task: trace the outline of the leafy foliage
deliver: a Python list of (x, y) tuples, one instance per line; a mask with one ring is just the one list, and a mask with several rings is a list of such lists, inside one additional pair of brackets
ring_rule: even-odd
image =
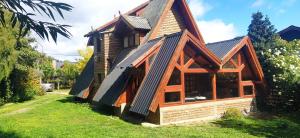
[[(16, 38), (15, 34), (17, 33), (17, 29), (10, 27), (0, 27), (0, 47), (1, 45), (0, 52), (0, 81), (3, 79), (7, 78), (12, 70), (16, 61), (17, 53), (15, 49), (16, 39)], [(5, 19), (9, 18), (9, 16), (10, 15), (6, 14)]]
[(264, 18), (263, 14), (261, 12), (257, 12), (252, 15), (252, 20), (248, 30), (248, 34), (251, 39), (253, 43), (260, 62), (264, 71), (265, 79), (268, 83), (270, 90), (271, 97), (274, 95), (278, 95), (280, 100), (277, 100), (275, 106), (273, 101), (269, 101), (265, 99), (264, 101), (271, 102), (265, 104), (272, 105), (271, 110), (276, 110), (280, 109), (291, 110), (300, 109), (297, 103), (300, 103), (300, 95), (298, 91), (300, 87), (300, 62), (299, 53), (300, 49), (299, 45), (299, 41), (288, 42), (284, 40), (280, 39), (280, 37), (275, 34), (276, 30), (267, 17)]
[(19, 39), (24, 36), (31, 30), (37, 33), (41, 38), (45, 39), (46, 37), (48, 40), (50, 35), (55, 42), (57, 41), (57, 35), (59, 34), (65, 37), (69, 38), (71, 34), (67, 29), (70, 25), (64, 25), (41, 21), (32, 19), (35, 15), (36, 17), (36, 13), (43, 16), (45, 15), (54, 21), (56, 21), (55, 14), (56, 12), (60, 17), (64, 18), (63, 11), (71, 11), (73, 7), (70, 5), (63, 3), (47, 1), (48, 0), (0, 0), (0, 21), (4, 27), (8, 20), (4, 16), (5, 11), (11, 12), (12, 16), (9, 21), (13, 28), (19, 23), (19, 27), (18, 38)]
[(281, 108), (275, 107), (273, 108), (292, 110), (300, 110), (299, 102), (300, 104), (300, 96), (299, 92), (300, 84), (300, 60), (299, 56), (300, 46), (300, 41), (296, 41), (288, 42), (277, 37), (274, 43), (271, 48), (261, 53), (261, 54), (265, 60), (265, 76), (269, 83), (272, 92), (283, 97), (285, 101), (278, 101), (279, 105), (275, 105)]
[(64, 61), (64, 63), (63, 67), (59, 70), (58, 71), (59, 76), (61, 81), (68, 87), (72, 87), (71, 86), (74, 82), (76, 78), (79, 74), (80, 72), (77, 67), (77, 65), (68, 61)]
[(223, 116), (221, 117), (224, 119), (240, 119), (244, 117), (242, 113), (239, 109), (235, 108), (228, 108), (225, 112)]
[(93, 49), (88, 47), (89, 48), (83, 49), (85, 50), (80, 50), (78, 51), (80, 55), (80, 56), (83, 58), (79, 60), (77, 64), (78, 68), (80, 72), (83, 71), (83, 70), (91, 57), (92, 57), (93, 53)]

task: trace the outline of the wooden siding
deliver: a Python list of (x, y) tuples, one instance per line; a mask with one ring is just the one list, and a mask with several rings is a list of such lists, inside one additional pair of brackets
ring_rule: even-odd
[[(98, 53), (97, 48), (100, 48), (96, 46), (95, 45), (94, 52), (95, 64), (94, 68), (95, 68), (94, 74), (95, 78), (95, 85), (96, 87), (100, 85), (103, 79), (108, 75), (110, 67), (110, 61), (112, 62), (120, 51), (122, 50), (122, 46), (121, 41), (117, 38), (115, 36), (112, 32), (114, 29), (113, 27), (106, 30), (106, 33), (104, 33), (99, 36), (101, 40), (100, 42), (101, 42), (100, 50)], [(96, 38), (94, 39), (95, 43), (96, 43)], [(101, 74), (101, 78), (99, 78), (100, 75), (98, 74)]]
[(184, 31), (182, 30), (186, 29), (186, 25), (185, 25), (183, 17), (180, 14), (177, 9), (173, 6), (171, 10), (168, 13), (162, 23), (157, 34), (157, 37), (160, 37), (166, 34), (172, 34), (174, 33)]

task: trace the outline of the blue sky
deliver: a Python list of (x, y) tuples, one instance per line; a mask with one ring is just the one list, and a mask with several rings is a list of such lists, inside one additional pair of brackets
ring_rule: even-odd
[(252, 13), (259, 11), (263, 12), (264, 14), (268, 15), (271, 21), (279, 31), (285, 28), (290, 25), (300, 25), (300, 0), (206, 0), (200, 1), (202, 0), (196, 0), (204, 3), (209, 6), (210, 6), (210, 10), (202, 17), (199, 17), (205, 20), (211, 20), (216, 18), (220, 18), (226, 23), (233, 23), (235, 28), (239, 34), (246, 34), (248, 25), (250, 24), (251, 18)]
[[(206, 43), (220, 41), (247, 34), (247, 29), (250, 22), (252, 13), (260, 11), (268, 15), (271, 21), (279, 31), (291, 25), (300, 26), (300, 0), (187, 0)], [(93, 28), (96, 28), (113, 19), (114, 15), (118, 15), (118, 12), (124, 13), (129, 10), (147, 1), (148, 0), (70, 0), (56, 0), (54, 1), (68, 3), (74, 7), (73, 11), (69, 13), (65, 13), (65, 20), (58, 20), (59, 23), (68, 24), (73, 26), (70, 30), (73, 36), (70, 40), (59, 36), (57, 44), (51, 41), (49, 42), (44, 40), (38, 39), (35, 45), (39, 51), (42, 51), (48, 55), (60, 60), (67, 60), (74, 61), (79, 58), (78, 53), (78, 49), (82, 49), (86, 48), (87, 38), (82, 37)], [(46, 17), (37, 17), (43, 19)]]

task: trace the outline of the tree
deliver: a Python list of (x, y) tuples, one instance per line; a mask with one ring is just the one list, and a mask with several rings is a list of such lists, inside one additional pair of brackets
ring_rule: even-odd
[(80, 72), (83, 71), (83, 70), (85, 67), (87, 63), (93, 54), (93, 49), (91, 48), (85, 48), (87, 49), (80, 50), (78, 51), (80, 55), (80, 56), (83, 58), (79, 60), (77, 64), (78, 68)]
[[(7, 27), (0, 27), (0, 62), (0, 81), (3, 79), (7, 78), (10, 74), (13, 68), (16, 61), (17, 55), (17, 53), (15, 49), (16, 39), (16, 38), (15, 34), (17, 33), (17, 29), (9, 26)], [(10, 19), (9, 14), (5, 14), (5, 17), (3, 18)]]
[(77, 69), (77, 65), (68, 61), (64, 61), (64, 64), (62, 68), (59, 72), (60, 72), (59, 74), (61, 75), (61, 79), (63, 82), (64, 83), (69, 87), (70, 87), (75, 80), (76, 78), (79, 74), (80, 73), (78, 67)]
[(264, 43), (268, 43), (272, 42), (272, 40), (276, 32), (276, 30), (272, 24), (267, 16), (264, 19), (264, 15), (260, 12), (257, 12), (252, 15), (252, 19), (251, 23), (248, 28), (248, 36), (249, 36), (257, 51), (259, 51), (263, 48), (261, 44)]
[[(57, 41), (57, 35), (59, 34), (65, 37), (69, 38), (70, 34), (67, 28), (71, 26), (58, 24), (51, 22), (36, 20), (32, 19), (38, 14), (43, 16), (46, 15), (50, 19), (55, 22), (56, 21), (55, 14), (56, 13), (62, 18), (64, 18), (63, 11), (71, 11), (73, 7), (70, 5), (64, 3), (47, 1), (48, 0), (0, 0), (0, 22), (2, 26), (6, 26), (8, 20), (13, 28), (17, 25), (19, 29), (18, 32), (18, 41), (22, 37), (26, 36), (27, 33), (31, 30), (35, 32), (42, 38), (44, 39), (47, 38), (48, 40), (50, 35), (55, 42)], [(12, 14), (11, 18), (9, 20), (5, 18), (5, 12), (8, 12)]]

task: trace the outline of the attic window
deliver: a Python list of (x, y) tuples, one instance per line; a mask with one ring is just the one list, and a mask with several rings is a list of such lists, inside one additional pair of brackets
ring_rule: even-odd
[(123, 44), (124, 42), (124, 48), (137, 46), (140, 45), (140, 36), (137, 32), (136, 34), (132, 34), (124, 37)]

